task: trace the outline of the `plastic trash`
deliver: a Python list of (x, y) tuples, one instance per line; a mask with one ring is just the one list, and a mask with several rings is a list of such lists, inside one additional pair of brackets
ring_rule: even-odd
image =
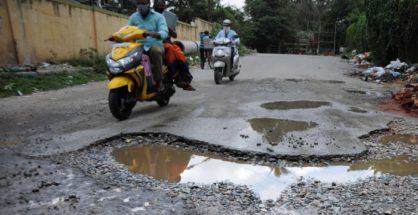
[(407, 67), (407, 64), (403, 62), (402, 62), (398, 59), (395, 61), (391, 61), (390, 64), (385, 67), (386, 69), (397, 70), (401, 69), (403, 67)]
[(401, 76), (401, 73), (399, 72), (391, 72), (392, 76), (395, 78), (397, 78)]
[(377, 67), (375, 74), (376, 77), (380, 77), (384, 74), (385, 74), (386, 71), (382, 68), (381, 67)]
[(398, 72), (391, 71), (391, 76), (392, 74), (393, 78), (397, 78), (401, 76), (401, 74), (402, 73)]
[(381, 67), (374, 67), (370, 68), (363, 72), (363, 75), (367, 75), (365, 76), (371, 75), (379, 77), (383, 75), (385, 73), (385, 69)]
[(417, 69), (415, 66), (414, 66), (410, 67), (410, 68), (406, 70), (406, 73), (412, 73), (418, 70)]

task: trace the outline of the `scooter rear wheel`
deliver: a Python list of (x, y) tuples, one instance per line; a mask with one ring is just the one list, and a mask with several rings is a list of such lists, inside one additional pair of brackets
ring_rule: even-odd
[(215, 82), (217, 85), (221, 84), (223, 76), (223, 68), (215, 68), (214, 73), (214, 78)]
[(160, 107), (164, 107), (168, 105), (170, 100), (170, 98), (166, 99), (166, 98), (158, 100), (157, 99), (157, 103)]

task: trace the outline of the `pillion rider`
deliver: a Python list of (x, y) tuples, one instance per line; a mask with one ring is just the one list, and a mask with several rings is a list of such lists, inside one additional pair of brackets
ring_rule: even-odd
[[(177, 86), (182, 88), (188, 91), (196, 91), (191, 85), (191, 81), (194, 79), (190, 72), (188, 63), (187, 62), (186, 57), (183, 52), (184, 46), (182, 46), (177, 43), (171, 41), (171, 37), (177, 38), (177, 34), (175, 29), (175, 25), (173, 26), (168, 26), (169, 32), (169, 37), (164, 40), (165, 57), (164, 58), (169, 71), (170, 76), (174, 76), (174, 74), (179, 70), (179, 76), (175, 78)], [(166, 11), (166, 5), (165, 0), (154, 0), (154, 10), (161, 14), (169, 13)], [(167, 24), (171, 22), (166, 20)]]
[(129, 26), (136, 26), (142, 29), (147, 30), (146, 38), (140, 41), (144, 44), (144, 50), (147, 52), (151, 59), (152, 68), (153, 76), (157, 84), (158, 91), (164, 91), (164, 85), (162, 79), (162, 71), (164, 50), (163, 45), (163, 40), (167, 38), (169, 33), (166, 21), (163, 15), (153, 10), (150, 5), (150, 0), (135, 0), (137, 8), (137, 12), (133, 13), (130, 17), (128, 23)]

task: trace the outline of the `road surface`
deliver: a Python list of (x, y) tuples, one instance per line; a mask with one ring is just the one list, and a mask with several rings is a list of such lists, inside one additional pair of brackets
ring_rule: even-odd
[[(359, 141), (358, 137), (377, 129), (385, 128), (389, 122), (398, 116), (380, 111), (376, 105), (377, 99), (385, 94), (385, 88), (377, 84), (371, 84), (343, 75), (352, 67), (337, 57), (258, 54), (242, 58), (242, 72), (233, 83), (225, 80), (222, 85), (215, 85), (212, 70), (193, 70), (195, 93), (178, 90), (168, 107), (160, 108), (154, 103), (141, 103), (136, 106), (129, 120), (120, 122), (113, 118), (108, 109), (106, 82), (97, 82), (56, 91), (44, 92), (26, 96), (0, 99), (0, 134), (0, 143), (21, 143), (21, 153), (29, 155), (49, 155), (76, 150), (95, 142), (121, 133), (142, 132), (165, 132), (234, 149), (267, 153), (282, 156), (325, 156), (356, 155), (364, 152), (367, 148)], [(315, 108), (303, 109), (274, 110), (263, 108), (261, 104), (281, 101), (313, 101), (328, 102), (329, 104)], [(289, 128), (287, 134), (277, 130), (293, 126), (292, 123), (314, 125), (307, 128)], [(368, 111), (366, 113), (352, 112), (353, 107)], [(271, 145), (271, 138), (279, 139)], [(270, 120), (280, 120), (278, 124)], [(254, 120), (259, 124), (251, 124)], [(268, 132), (275, 133), (269, 136)]]

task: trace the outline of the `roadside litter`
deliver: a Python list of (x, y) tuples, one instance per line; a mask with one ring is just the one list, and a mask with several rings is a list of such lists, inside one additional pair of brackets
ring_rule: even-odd
[[(418, 65), (410, 65), (397, 59), (398, 60), (392, 61), (385, 67), (369, 67), (370, 64), (362, 62), (361, 60), (360, 64), (356, 64), (360, 69), (364, 66), (368, 66), (367, 70), (356, 70), (350, 75), (357, 76), (361, 76), (363, 80), (368, 81), (376, 81), (377, 83), (384, 82), (391, 82), (395, 80), (399, 79), (414, 83), (418, 80)], [(363, 58), (363, 55), (358, 56)]]
[(374, 65), (369, 61), (370, 57), (370, 52), (366, 52), (358, 54), (356, 50), (353, 50), (349, 56), (345, 55), (344, 58), (349, 59), (349, 63), (355, 65), (359, 68), (365, 69), (370, 67)]

